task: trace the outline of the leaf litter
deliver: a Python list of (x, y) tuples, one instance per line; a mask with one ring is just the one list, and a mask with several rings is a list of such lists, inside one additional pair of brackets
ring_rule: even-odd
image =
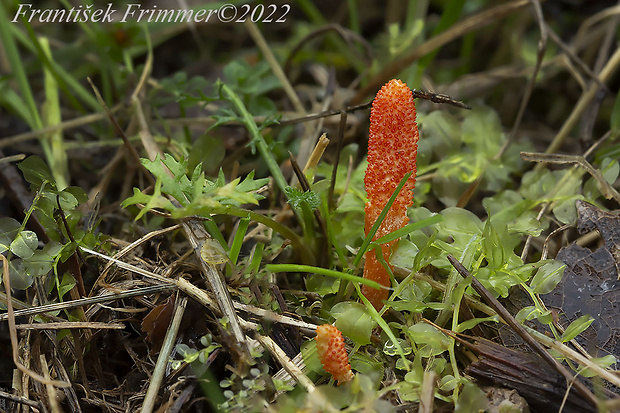
[(593, 251), (574, 242), (562, 248), (557, 255), (557, 259), (567, 264), (563, 278), (552, 292), (543, 296), (543, 300), (548, 307), (558, 310), (560, 320), (567, 324), (584, 315), (589, 315), (594, 318), (592, 328), (585, 331), (581, 336), (586, 342), (586, 350), (598, 358), (609, 353), (620, 358), (620, 319), (618, 315), (620, 308), (620, 284), (618, 267), (620, 263), (620, 214), (607, 212), (587, 202), (578, 200), (576, 204), (578, 216), (577, 229), (581, 235), (596, 230), (604, 242), (600, 247)]

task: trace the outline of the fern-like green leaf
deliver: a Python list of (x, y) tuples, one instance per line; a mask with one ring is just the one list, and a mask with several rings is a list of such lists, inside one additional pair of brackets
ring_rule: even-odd
[(297, 188), (289, 186), (285, 188), (285, 193), (290, 205), (295, 209), (299, 209), (303, 203), (307, 204), (312, 212), (320, 206), (320, 198), (316, 193), (312, 191), (308, 191), (304, 192)]
[(134, 187), (134, 195), (124, 200), (120, 205), (124, 207), (137, 204), (143, 204), (144, 208), (139, 212), (135, 219), (139, 219), (150, 210), (156, 208), (160, 208), (169, 211), (173, 211), (176, 209), (169, 199), (162, 195), (161, 189), (162, 187), (162, 182), (158, 179), (156, 182), (152, 195), (145, 194)]

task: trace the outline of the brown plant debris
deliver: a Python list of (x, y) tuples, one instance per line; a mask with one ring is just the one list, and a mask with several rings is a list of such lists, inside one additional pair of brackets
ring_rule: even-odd
[(560, 310), (560, 321), (566, 325), (582, 315), (590, 315), (595, 319), (592, 325), (583, 335), (587, 342), (587, 350), (592, 354), (599, 357), (609, 353), (620, 355), (619, 335), (620, 321), (617, 316), (619, 309), (618, 301), (620, 290), (620, 281), (618, 281), (618, 259), (620, 255), (620, 215), (606, 212), (587, 202), (577, 201), (578, 223), (577, 229), (581, 234), (595, 230), (599, 232), (605, 244), (594, 251), (573, 242), (559, 251), (557, 258), (567, 264), (562, 281), (558, 285), (555, 290), (543, 297), (544, 301), (548, 307)]
[[(480, 384), (498, 386), (516, 390), (529, 404), (532, 412), (542, 412), (559, 411), (567, 390), (567, 383), (563, 376), (550, 366), (537, 354), (523, 352), (508, 348), (484, 339), (475, 339), (473, 343), (462, 341), (479, 355), (479, 360), (469, 365), (465, 370), (466, 374), (476, 379)], [(578, 413), (597, 412), (596, 408), (575, 391), (572, 387), (563, 410), (564, 413)]]

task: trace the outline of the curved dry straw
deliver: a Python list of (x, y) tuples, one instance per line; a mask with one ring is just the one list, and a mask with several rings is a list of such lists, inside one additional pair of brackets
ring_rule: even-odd
[(7, 308), (9, 331), (12, 349), (13, 362), (19, 370), (33, 379), (47, 386), (51, 385), (52, 386), (64, 388), (71, 387), (71, 384), (67, 382), (59, 380), (52, 380), (40, 375), (24, 366), (19, 359), (19, 346), (17, 338), (17, 332), (11, 294), (9, 274), (9, 263), (6, 257), (0, 254), (0, 258), (3, 263), (3, 282), (4, 282), (7, 299), (6, 304)]

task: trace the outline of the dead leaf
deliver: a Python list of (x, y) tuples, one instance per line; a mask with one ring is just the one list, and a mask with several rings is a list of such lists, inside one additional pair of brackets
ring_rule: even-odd
[(171, 321), (175, 302), (175, 296), (171, 295), (165, 302), (155, 307), (146, 315), (141, 324), (142, 331), (147, 333), (146, 340), (152, 343), (151, 354), (156, 354), (160, 349), (164, 339), (166, 332)]
[[(578, 216), (578, 232), (583, 233), (597, 229), (604, 241), (604, 245), (593, 251), (573, 243), (561, 249), (556, 258), (567, 264), (563, 278), (554, 291), (542, 297), (548, 307), (560, 310), (560, 321), (566, 325), (583, 315), (591, 315), (594, 319), (593, 325), (581, 335), (587, 342), (587, 350), (597, 357), (610, 353), (618, 357), (620, 353), (620, 320), (617, 316), (619, 310), (620, 288), (618, 265), (620, 261), (620, 215), (606, 212), (587, 202), (576, 201)], [(598, 350), (604, 350), (602, 355)]]

